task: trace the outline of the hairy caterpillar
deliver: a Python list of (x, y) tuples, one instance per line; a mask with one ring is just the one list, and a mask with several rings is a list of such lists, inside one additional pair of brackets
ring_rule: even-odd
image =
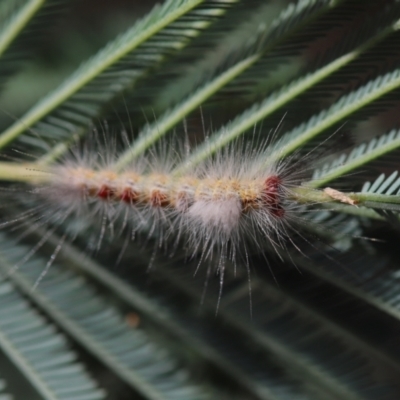
[(233, 146), (218, 153), (212, 158), (182, 174), (175, 174), (174, 170), (178, 157), (171, 163), (168, 155), (165, 162), (160, 162), (154, 152), (148, 161), (141, 160), (119, 171), (115, 169), (113, 163), (95, 159), (90, 155), (83, 160), (79, 158), (66, 164), (56, 166), (51, 169), (48, 184), (36, 189), (44, 196), (65, 210), (78, 204), (96, 203), (95, 209), (105, 208), (108, 216), (131, 211), (130, 220), (132, 229), (140, 229), (140, 224), (159, 224), (167, 235), (187, 236), (192, 248), (201, 249), (201, 253), (206, 257), (215, 251), (234, 260), (235, 249), (249, 236), (254, 239), (262, 234), (271, 240), (278, 227), (288, 219), (293, 206), (287, 200), (287, 194), (294, 182), (289, 180), (285, 163), (268, 163), (268, 152), (263, 144), (258, 150), (241, 151)]
[[(303, 206), (293, 199), (292, 190), (300, 186), (304, 178), (303, 160), (292, 157), (281, 160), (275, 146), (268, 141), (238, 141), (227, 146), (199, 164), (181, 168), (189, 155), (182, 143), (175, 141), (165, 142), (122, 168), (119, 165), (120, 154), (114, 140), (106, 138), (102, 144), (93, 145), (93, 141), (99, 142), (99, 136), (93, 135), (81, 146), (76, 146), (58, 162), (46, 167), (36, 165), (25, 171), (31, 188), (22, 195), (33, 201), (34, 206), (20, 216), (3, 223), (12, 226), (28, 219), (47, 227), (49, 234), (71, 217), (78, 221), (85, 220), (91, 225), (98, 225), (100, 229), (97, 241), (98, 248), (107, 233), (122, 230), (129, 231), (129, 240), (138, 233), (154, 240), (156, 248), (166, 247), (170, 253), (184, 248), (189, 257), (199, 256), (199, 263), (206, 261), (215, 268), (220, 275), (221, 289), (226, 265), (228, 261), (235, 265), (240, 257), (249, 271), (248, 252), (264, 252), (267, 247), (278, 252), (286, 249), (287, 243), (293, 241), (291, 235), (303, 221)], [(81, 232), (74, 233), (68, 233), (71, 239)], [(40, 243), (45, 242), (45, 234)]]

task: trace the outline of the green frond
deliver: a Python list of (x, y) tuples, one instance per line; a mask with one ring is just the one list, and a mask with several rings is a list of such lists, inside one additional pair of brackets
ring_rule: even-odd
[(8, 388), (7, 387), (8, 385), (6, 380), (1, 378), (0, 379), (0, 400), (13, 400), (13, 399), (12, 395), (7, 392)]
[[(330, 301), (329, 294), (333, 287), (342, 291), (342, 306), (335, 306), (336, 315), (342, 314), (343, 318), (349, 318), (355, 320), (354, 316), (368, 305), (373, 307), (373, 315), (381, 324), (380, 329), (389, 331), (393, 325), (400, 319), (399, 303), (395, 300), (399, 293), (397, 260), (390, 261), (390, 257), (383, 257), (372, 250), (366, 250), (365, 246), (354, 246), (356, 257), (349, 260), (348, 255), (340, 256), (333, 254), (333, 259), (321, 261), (322, 255), (315, 250), (310, 249), (309, 259), (293, 254), (293, 259), (303, 272), (305, 281), (297, 276), (296, 281), (296, 287), (301, 288), (302, 284), (310, 286), (309, 293), (310, 297), (318, 296), (318, 291), (324, 301)], [(380, 349), (398, 364), (397, 355), (393, 353), (393, 347), (389, 344), (381, 341), (375, 342), (368, 323), (369, 319), (361, 317), (358, 321), (354, 321), (353, 330), (361, 338), (369, 343), (374, 343), (375, 348)], [(309, 283), (310, 277), (313, 284)], [(346, 307), (352, 308), (346, 311)], [(315, 290), (318, 285), (319, 291)]]
[[(341, 203), (332, 201), (332, 199), (327, 196), (323, 194), (319, 194), (315, 196), (305, 196), (304, 201), (306, 204), (313, 201), (317, 198), (323, 198), (324, 202), (321, 207), (333, 212), (336, 212), (347, 216), (356, 217), (360, 219), (368, 219), (371, 221), (383, 221), (385, 218), (378, 212), (374, 209), (371, 208), (350, 206), (346, 204)], [(301, 202), (300, 198), (298, 202)]]
[(391, 72), (380, 76), (370, 81), (356, 90), (342, 97), (330, 107), (322, 111), (283, 136), (282, 142), (285, 143), (281, 149), (281, 156), (284, 157), (294, 152), (303, 146), (309, 141), (328, 129), (338, 125), (347, 118), (363, 109), (365, 107), (394, 91), (400, 87), (400, 69), (396, 69)]
[[(100, 281), (122, 299), (141, 311), (150, 308), (156, 312), (148, 315), (152, 318), (164, 320), (163, 314), (169, 317), (165, 329), (171, 328), (178, 334), (182, 342), (189, 340), (193, 345), (200, 348), (202, 355), (208, 356), (227, 373), (236, 379), (238, 375), (242, 384), (250, 386), (259, 399), (285, 399), (284, 394), (279, 389), (279, 383), (284, 379), (286, 389), (296, 398), (298, 391), (320, 395), (328, 393), (332, 396), (339, 395), (354, 399), (362, 398), (362, 387), (357, 387), (357, 380), (351, 381), (346, 380), (346, 369), (329, 369), (329, 353), (322, 359), (313, 358), (315, 348), (306, 346), (307, 341), (324, 343), (329, 342), (330, 352), (340, 354), (341, 359), (357, 362), (362, 375), (374, 386), (383, 388), (385, 384), (376, 380), (374, 375), (370, 357), (381, 365), (399, 366), (378, 349), (370, 346), (316, 312), (310, 310), (296, 299), (291, 299), (283, 289), (276, 286), (274, 282), (253, 277), (252, 282), (254, 307), (253, 312), (253, 322), (249, 327), (248, 320), (248, 310), (249, 304), (247, 282), (238, 285), (229, 286), (231, 277), (227, 277), (226, 287), (218, 315), (224, 322), (225, 329), (221, 332), (223, 340), (226, 331), (241, 331), (248, 342), (260, 344), (257, 355), (245, 346), (245, 353), (241, 355), (240, 350), (243, 344), (237, 344), (236, 353), (236, 362), (231, 359), (232, 355), (222, 350), (215, 338), (211, 342), (206, 332), (202, 333), (188, 314), (183, 324), (174, 316), (177, 310), (175, 297), (185, 295), (192, 299), (193, 303), (197, 304), (202, 295), (204, 278), (194, 279), (190, 270), (180, 268), (179, 262), (173, 266), (157, 265), (153, 277), (155, 282), (159, 281), (163, 283), (164, 291), (160, 293), (156, 284), (153, 289), (144, 284), (145, 276), (136, 270), (129, 270), (131, 284), (122, 281), (91, 261), (79, 263), (79, 255), (70, 247), (64, 251), (74, 265), (78, 260), (78, 267), (87, 272), (95, 280)], [(207, 310), (213, 315), (215, 308), (215, 297), (211, 295), (203, 306), (203, 314)], [(248, 366), (244, 361), (237, 362), (237, 357), (244, 357), (251, 360), (251, 374), (248, 381), (245, 371)], [(300, 389), (298, 380), (306, 377), (313, 382), (309, 388)], [(300, 351), (293, 341), (296, 336), (304, 349), (301, 357), (292, 355)], [(357, 350), (369, 353), (369, 357), (354, 355)], [(283, 367), (286, 375), (279, 378), (278, 370)], [(343, 347), (342, 341), (350, 342), (348, 350)], [(261, 363), (254, 361), (268, 355)], [(294, 365), (290, 360), (294, 358), (298, 361)], [(282, 324), (273, 322), (283, 320)], [(189, 300), (183, 302), (188, 306)]]
[[(269, 354), (278, 364), (282, 365), (289, 374), (305, 380), (311, 384), (312, 398), (323, 398), (327, 395), (332, 397), (358, 399), (364, 398), (365, 390), (385, 390), (386, 383), (373, 375), (376, 366), (395, 365), (397, 370), (400, 367), (382, 352), (374, 350), (373, 346), (361, 341), (355, 336), (350, 339), (347, 331), (342, 331), (340, 327), (330, 322), (317, 312), (313, 312), (297, 298), (290, 298), (284, 288), (278, 287), (273, 279), (268, 280), (263, 277), (252, 277), (252, 289), (253, 307), (252, 324), (249, 323), (248, 306), (248, 289), (245, 281), (240, 285), (230, 285), (231, 281), (228, 277), (224, 296), (221, 301), (219, 316), (231, 330), (242, 332), (250, 343), (256, 343), (259, 349), (259, 359), (265, 353)], [(190, 296), (198, 298), (202, 292), (202, 280), (198, 279), (193, 284), (193, 275), (176, 265), (172, 272), (170, 267), (164, 269), (162, 276), (163, 281), (174, 282), (175, 290), (184, 290)], [(352, 365), (371, 385), (368, 389), (356, 379), (347, 377), (346, 365)], [(211, 295), (206, 298), (206, 306), (211, 308), (215, 307), (216, 298)], [(342, 361), (335, 369), (330, 362), (334, 354)], [(281, 276), (277, 270), (277, 280)]]
[(32, 45), (42, 36), (40, 31), (43, 31), (51, 21), (55, 19), (56, 6), (61, 4), (63, 0), (6, 0), (0, 7), (0, 84), (3, 85), (7, 77), (16, 71), (22, 60), (27, 59), (31, 51)]
[[(391, 35), (397, 28), (393, 24), (400, 16), (400, 8), (398, 3), (391, 4), (379, 11), (372, 20), (367, 20), (356, 30), (338, 30), (337, 21), (344, 15), (356, 15), (362, 11), (363, 3), (347, 1), (324, 14), (287, 39), (280, 47), (270, 52), (265, 53), (255, 65), (247, 70), (223, 88), (219, 94), (222, 100), (225, 96), (237, 96), (248, 101), (253, 101), (274, 89), (281, 87), (293, 80), (332, 61), (332, 60), (358, 48), (359, 56), (370, 48), (377, 45), (386, 37)], [(329, 48), (319, 46), (312, 56), (304, 54), (312, 46), (317, 46), (325, 36), (332, 34), (336, 29), (334, 44), (329, 43)], [(290, 115), (296, 111), (296, 107), (290, 108)], [(345, 34), (346, 40), (342, 39)]]
[(343, 213), (334, 212), (334, 208), (330, 207), (324, 208), (320, 210), (308, 209), (305, 207), (304, 212), (309, 222), (305, 228), (305, 230), (312, 235), (322, 238), (335, 248), (341, 251), (348, 251), (353, 245), (354, 237), (360, 236), (362, 233), (362, 225), (360, 219), (355, 216), (351, 217), (348, 213), (343, 212)]
[[(89, 279), (99, 283), (105, 288), (122, 301), (130, 308), (137, 310), (158, 325), (162, 326), (163, 330), (176, 337), (182, 345), (190, 347), (200, 359), (210, 363), (219, 370), (230, 377), (242, 387), (258, 399), (267, 400), (273, 399), (283, 400), (280, 384), (284, 382), (285, 388), (297, 398), (296, 392), (300, 387), (300, 383), (283, 371), (278, 372), (276, 364), (268, 359), (257, 365), (252, 365), (245, 361), (255, 357), (250, 347), (241, 342), (237, 341), (235, 355), (227, 350), (224, 343), (229, 332), (224, 329), (214, 333), (210, 338), (208, 330), (199, 327), (197, 316), (193, 313), (186, 313), (185, 320), (180, 318), (182, 305), (197, 308), (198, 301), (191, 302), (187, 300), (183, 302), (175, 295), (181, 290), (174, 286), (169, 287), (163, 276), (154, 276), (154, 285), (146, 285), (147, 277), (137, 268), (129, 271), (129, 278), (125, 276), (118, 277), (92, 260), (88, 259), (72, 246), (68, 244), (63, 252), (68, 261)], [(157, 282), (163, 285), (164, 290), (160, 291)], [(207, 318), (202, 318), (203, 322), (208, 326)], [(213, 307), (210, 314), (214, 316), (215, 311)], [(52, 243), (56, 242), (57, 238), (53, 238)], [(147, 262), (144, 255), (143, 264)], [(239, 394), (238, 400), (242, 399)]]
[[(149, 319), (162, 326), (164, 331), (178, 338), (182, 346), (188, 346), (202, 360), (206, 361), (225, 374), (258, 399), (267, 400), (273, 399), (284, 400), (284, 395), (288, 390), (296, 399), (301, 383), (294, 377), (288, 374), (283, 370), (278, 372), (279, 366), (272, 360), (265, 359), (262, 363), (252, 363), (260, 356), (242, 341), (237, 341), (234, 354), (226, 350), (225, 341), (230, 329), (221, 328), (210, 336), (208, 330), (199, 326), (198, 317), (193, 313), (185, 313), (181, 307), (197, 308), (199, 299), (181, 301), (182, 289), (174, 285), (169, 285), (162, 272), (157, 267), (155, 271), (161, 272), (161, 277), (157, 272), (154, 276), (154, 285), (146, 285), (147, 277), (138, 267), (129, 271), (129, 278), (125, 275), (118, 277), (106, 268), (87, 258), (78, 251), (72, 245), (67, 245), (63, 252), (68, 261), (89, 279), (99, 283), (127, 305), (127, 308), (132, 308), (145, 315)], [(202, 320), (205, 326), (210, 326), (206, 315)], [(215, 316), (215, 308), (210, 308), (211, 315)], [(182, 311), (186, 315), (184, 319), (180, 318)], [(285, 387), (285, 392), (280, 391), (283, 383)], [(146, 256), (143, 256), (143, 264), (147, 262)], [(142, 257), (137, 257), (138, 262), (142, 261)], [(159, 283), (164, 289), (160, 292)], [(53, 244), (58, 239), (52, 238)], [(239, 393), (238, 400), (242, 398)]]
[(246, 56), (240, 53), (246, 53), (250, 56), (251, 43), (245, 43), (255, 41), (253, 36), (259, 30), (265, 31), (272, 21), (287, 4), (274, 2), (265, 2), (258, 0), (245, 0), (237, 3), (234, 7), (230, 8), (222, 19), (218, 21), (191, 42), (183, 52), (175, 57), (162, 68), (156, 71), (139, 85), (133, 93), (126, 97), (126, 103), (117, 108), (118, 114), (125, 115), (127, 107), (134, 120), (143, 119), (143, 112), (148, 116), (155, 114), (160, 115), (181, 102), (214, 76), (232, 66)]
[(227, 5), (235, 3), (236, 0), (225, 1), (221, 0), (169, 0), (161, 6), (156, 6), (151, 13), (138, 22), (129, 30), (107, 45), (94, 56), (84, 63), (67, 79), (56, 89), (40, 101), (20, 119), (0, 135), (0, 149), (17, 138), (25, 131), (34, 126), (43, 138), (49, 137), (53, 139), (56, 137), (60, 140), (76, 133), (79, 128), (86, 128), (94, 118), (99, 116), (99, 112), (114, 98), (130, 88), (142, 77), (152, 69), (160, 65), (166, 58), (170, 54), (186, 45), (191, 38), (196, 36), (213, 21), (216, 15), (220, 15), (225, 12)]
[[(172, 82), (166, 89), (151, 105), (157, 109), (164, 109), (170, 107), (171, 103), (177, 103), (185, 98), (204, 84), (210, 75), (215, 75), (215, 71), (222, 71), (232, 66), (232, 62), (238, 62), (254, 53), (258, 56), (244, 72), (234, 78), (219, 90), (224, 95), (225, 89), (243, 79), (249, 81), (247, 70), (251, 71), (258, 68), (263, 69), (262, 61), (264, 57), (268, 57), (283, 45), (297, 36), (306, 27), (312, 26), (314, 21), (338, 6), (339, 2), (330, 3), (326, 1), (317, 2), (308, 0), (297, 2), (297, 4), (291, 3), (279, 13), (276, 17), (272, 18), (267, 13), (274, 15), (277, 4), (271, 3), (265, 5), (256, 11), (254, 18), (263, 15), (262, 22), (257, 24), (257, 29), (249, 33), (242, 27), (238, 27), (242, 37), (236, 39), (239, 43), (234, 46), (226, 44), (231, 50), (224, 53), (223, 57), (219, 56), (222, 49), (218, 48), (209, 56), (210, 60), (201, 60), (192, 71)], [(239, 36), (233, 32), (234, 37)]]
[[(278, 91), (273, 93), (262, 102), (254, 106), (237, 117), (231, 122), (213, 135), (207, 143), (199, 147), (189, 160), (186, 161), (187, 166), (181, 168), (185, 168), (198, 163), (239, 136), (253, 127), (261, 121), (287, 105), (291, 101), (322, 81), (352, 62), (371, 47), (392, 33), (397, 31), (400, 25), (397, 21), (384, 30), (377, 36), (374, 36), (353, 50), (314, 72), (303, 77), (282, 88)], [(294, 133), (285, 135), (280, 142), (281, 148), (279, 156), (284, 157), (299, 148), (297, 142), (293, 144), (283, 146), (281, 145), (288, 142), (305, 127), (303, 123)], [(312, 121), (316, 124), (315, 117)], [(302, 137), (307, 134), (302, 132)], [(327, 112), (323, 113), (324, 117)]]
[(325, 185), (330, 182), (352, 172), (361, 167), (366, 165), (370, 162), (379, 158), (399, 148), (400, 146), (400, 130), (393, 129), (388, 133), (373, 139), (367, 143), (363, 143), (355, 148), (348, 154), (343, 154), (328, 164), (314, 171), (312, 181), (308, 184), (313, 187), (319, 187)]
[(198, 164), (218, 150), (237, 138), (276, 111), (283, 107), (301, 93), (302, 93), (353, 59), (355, 54), (351, 53), (334, 61), (330, 64), (318, 70), (314, 73), (308, 75), (273, 93), (260, 103), (254, 105), (211, 136), (207, 142), (202, 145), (198, 146), (194, 152), (175, 173), (181, 173), (192, 166)]
[(0, 31), (0, 58), (18, 35), (21, 31), (32, 18), (44, 4), (46, 0), (29, 0), (24, 4), (10, 17), (8, 21), (2, 21), (2, 25), (3, 27)]
[[(278, 17), (280, 11), (284, 9), (281, 4), (278, 5), (273, 2), (267, 2), (263, 4), (254, 0), (254, 6), (248, 9), (246, 18), (237, 18), (236, 25), (223, 35), (217, 43), (204, 54), (204, 58), (199, 59), (194, 63), (183, 70), (181, 74), (171, 81), (156, 95), (154, 99), (149, 99), (154, 106), (156, 110), (165, 110), (178, 103), (189, 94), (196, 90), (204, 82), (205, 76), (212, 74), (212, 71), (222, 70), (241, 58), (241, 54), (251, 53), (251, 46), (259, 34), (267, 32), (274, 19)], [(241, 11), (242, 16), (245, 10), (240, 10), (237, 6), (234, 10)], [(244, 28), (249, 24), (252, 24), (248, 29)]]
[[(142, 329), (131, 329), (120, 310), (107, 303), (107, 299), (92, 286), (71, 270), (54, 264), (38, 286), (32, 291), (36, 280), (46, 268), (47, 261), (33, 256), (24, 267), (12, 273), (11, 278), (17, 287), (30, 296), (32, 300), (78, 342), (83, 345), (97, 358), (129, 385), (147, 398), (157, 400), (174, 400), (207, 399), (210, 395), (205, 385), (198, 385), (190, 379), (189, 373), (179, 366), (179, 361), (161, 347)], [(7, 274), (20, 259), (21, 255), (28, 249), (8, 241), (8, 250), (2, 252), (2, 263), (0, 267)]]
[[(383, 174), (379, 176), (374, 185), (372, 185), (372, 190), (366, 190), (362, 192), (354, 192), (344, 193), (336, 190), (336, 194), (331, 194), (327, 191), (332, 188), (327, 188), (322, 191), (307, 187), (306, 185), (294, 189), (291, 197), (300, 203), (309, 204), (322, 204), (325, 206), (330, 206), (333, 201), (344, 206), (348, 209), (356, 208), (349, 213), (354, 215), (365, 216), (371, 215), (374, 218), (374, 214), (364, 214), (364, 209), (358, 210), (357, 207), (364, 207), (376, 209), (385, 209), (395, 211), (400, 211), (400, 196), (394, 195), (388, 195), (375, 192), (375, 189), (380, 189), (380, 185), (386, 176)], [(386, 180), (382, 185), (387, 185)], [(364, 186), (368, 189), (368, 183)], [(342, 212), (346, 212), (343, 208)], [(393, 174), (388, 179), (390, 180)]]
[(357, 195), (361, 203), (367, 207), (373, 208), (379, 210), (379, 209), (400, 212), (400, 178), (396, 179), (398, 175), (398, 171), (395, 171), (386, 178), (385, 174), (381, 174), (374, 182), (365, 182), (362, 188), (361, 193)]
[[(87, 396), (94, 400), (100, 400), (105, 398), (105, 394), (89, 376), (82, 364), (76, 361), (77, 355), (69, 348), (67, 339), (33, 309), (26, 299), (19, 293), (13, 285), (3, 279), (0, 285), (0, 295), (2, 307), (0, 321), (0, 348), (24, 375), (42, 397), (47, 400), (59, 400), (64, 399), (66, 395), (72, 396), (76, 399)], [(7, 264), (1, 255), (1, 267), (3, 271)]]
[(385, 174), (381, 174), (373, 183), (369, 182), (365, 182), (362, 188), (361, 193), (371, 193), (391, 195), (395, 195), (399, 194), (400, 190), (400, 178), (396, 179), (398, 175), (398, 171), (394, 171), (390, 176), (386, 178)]
[[(7, 385), (0, 379), (0, 400), (4, 391), (16, 397), (12, 379), (25, 383), (35, 399), (106, 399), (215, 400), (394, 400), (399, 398), (400, 351), (396, 345), (400, 326), (400, 298), (398, 242), (400, 202), (400, 173), (396, 157), (400, 146), (397, 109), (400, 86), (400, 0), (277, 0), (163, 0), (151, 12), (88, 60), (0, 135), (4, 157), (0, 163), (0, 177), (11, 197), (2, 202), (0, 226), (8, 231), (1, 234), (0, 282), (0, 375)], [(62, 225), (50, 225), (55, 221), (29, 212), (32, 204), (28, 186), (51, 169), (47, 167), (102, 119), (108, 120), (102, 132), (106, 142), (114, 131), (126, 125), (132, 130), (113, 137), (118, 153), (129, 137), (126, 152), (110, 158), (120, 170), (161, 142), (170, 131), (187, 131), (190, 142), (201, 142), (201, 131), (214, 131), (172, 172), (180, 175), (237, 139), (247, 141), (246, 133), (257, 132), (271, 144), (268, 162), (288, 159), (299, 163), (299, 172), (315, 172), (309, 181), (285, 191), (285, 201), (296, 206), (275, 235), (237, 257), (235, 265), (227, 264), (199, 268), (200, 254), (184, 260), (186, 252), (177, 239), (173, 255), (156, 257), (152, 251), (161, 244), (156, 229), (144, 233), (146, 245), (117, 237), (117, 215), (93, 221), (63, 220)], [(35, 68), (48, 71), (47, 44), (40, 44), (33, 28), (43, 33), (62, 0), (0, 0), (0, 78), (4, 84), (27, 47), (38, 57)], [(304, 165), (315, 143), (331, 156), (325, 165)], [(336, 131), (345, 126), (341, 148), (354, 146), (336, 158)], [(16, 86), (13, 90), (17, 100), (32, 92), (30, 84)], [(72, 39), (66, 52), (79, 54), (80, 41)], [(105, 20), (120, 31), (118, 12)], [(59, 36), (50, 39), (50, 48), (64, 46)], [(99, 254), (88, 256), (99, 241), (99, 230), (102, 244)], [(80, 8), (69, 7), (71, 15), (83, 16)], [(91, 48), (101, 48), (101, 33)], [(57, 32), (79, 31), (59, 26)], [(172, 237), (176, 226), (172, 224), (166, 235)], [(63, 243), (66, 236), (75, 243)], [(115, 387), (126, 393), (112, 392)]]
[[(169, 110), (164, 114), (154, 123), (147, 125), (142, 131), (131, 147), (120, 157), (116, 164), (116, 169), (121, 169), (142, 154), (158, 140), (164, 136), (172, 128), (181, 121), (191, 112), (201, 105), (203, 101), (215, 92), (235, 76), (245, 69), (254, 62), (256, 56), (251, 56), (246, 59), (238, 63), (201, 88), (180, 104), (171, 110)], [(44, 160), (46, 162), (53, 157), (53, 153), (49, 153)]]
[[(120, 167), (127, 163), (150, 146), (176, 124), (186, 117), (188, 113), (192, 111), (247, 68), (256, 63), (263, 53), (271, 50), (287, 38), (293, 35), (303, 26), (309, 23), (319, 15), (329, 10), (334, 5), (329, 1), (317, 2), (313, 0), (304, 0), (295, 5), (291, 4), (273, 21), (269, 27), (265, 27), (258, 32), (256, 38), (252, 40), (241, 49), (236, 49), (234, 55), (230, 55), (224, 59), (216, 69), (218, 73), (214, 78), (186, 98), (172, 110), (167, 110), (159, 120), (149, 127), (145, 127), (144, 131), (127, 155), (122, 155), (122, 161), (117, 162)], [(50, 161), (63, 152), (65, 146), (59, 145), (41, 160), (46, 163)], [(207, 71), (203, 77), (208, 77), (211, 73)], [(222, 69), (222, 73), (218, 72)]]

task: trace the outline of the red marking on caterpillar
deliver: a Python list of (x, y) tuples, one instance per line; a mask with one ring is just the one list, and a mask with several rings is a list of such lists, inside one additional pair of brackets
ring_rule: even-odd
[(282, 191), (281, 187), (282, 183), (280, 177), (275, 175), (268, 177), (265, 181), (264, 200), (270, 209), (271, 213), (275, 216), (279, 218), (283, 217), (285, 213), (284, 209), (282, 205)]
[(149, 198), (149, 202), (151, 206), (156, 207), (162, 207), (164, 208), (169, 206), (170, 202), (169, 195), (158, 189), (155, 189), (151, 191)]
[(128, 187), (123, 189), (120, 198), (120, 200), (125, 203), (132, 205), (137, 203), (138, 201), (139, 196), (137, 192), (132, 189)]
[(114, 191), (113, 189), (105, 185), (102, 185), (99, 189), (96, 196), (103, 200), (109, 200), (113, 197)]

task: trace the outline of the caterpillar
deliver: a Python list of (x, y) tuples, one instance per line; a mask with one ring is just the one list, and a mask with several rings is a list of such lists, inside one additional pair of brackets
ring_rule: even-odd
[[(285, 249), (291, 240), (291, 231), (298, 232), (297, 227), (304, 222), (304, 206), (293, 198), (293, 190), (301, 186), (305, 178), (304, 160), (293, 157), (281, 159), (277, 147), (269, 140), (237, 141), (218, 151), (212, 151), (213, 155), (199, 163), (182, 168), (190, 154), (185, 150), (187, 146), (175, 140), (163, 142), (158, 148), (151, 149), (144, 155), (121, 168), (118, 161), (121, 157), (114, 140), (106, 138), (103, 145), (96, 135), (87, 138), (83, 146), (76, 146), (57, 162), (49, 166), (35, 165), (25, 171), (30, 189), (21, 193), (35, 204), (20, 217), (6, 221), (4, 225), (12, 225), (26, 219), (34, 220), (36, 225), (59, 226), (71, 217), (77, 220), (87, 220), (89, 225), (100, 225), (98, 248), (107, 232), (129, 231), (129, 239), (140, 233), (155, 240), (156, 247), (166, 247), (171, 253), (178, 248), (184, 248), (189, 258), (199, 256), (199, 265), (205, 261), (214, 266), (219, 274), (222, 288), (224, 272), (228, 261), (236, 266), (239, 257), (243, 261), (249, 271), (248, 252), (262, 252), (273, 249), (277, 252)], [(73, 240), (75, 233), (70, 235)]]
[(229, 243), (233, 249), (250, 236), (254, 239), (262, 234), (271, 241), (279, 226), (289, 221), (294, 206), (287, 199), (290, 188), (299, 182), (289, 172), (287, 162), (269, 162), (268, 146), (261, 144), (256, 149), (235, 143), (227, 149), (218, 152), (211, 158), (181, 174), (173, 172), (182, 161), (182, 156), (174, 151), (182, 145), (171, 142), (164, 145), (171, 148), (163, 155), (156, 151), (150, 151), (148, 155), (119, 170), (109, 156), (104, 156), (105, 148), (92, 152), (85, 150), (83, 155), (75, 151), (60, 162), (42, 171), (34, 171), (37, 177), (33, 192), (51, 207), (53, 213), (82, 214), (84, 208), (91, 207), (92, 218), (98, 213), (105, 213), (108, 220), (116, 220), (118, 215), (125, 214), (131, 228), (139, 231), (141, 225), (157, 224), (164, 230), (166, 235), (186, 236), (189, 243), (202, 250), (203, 254), (221, 253)]

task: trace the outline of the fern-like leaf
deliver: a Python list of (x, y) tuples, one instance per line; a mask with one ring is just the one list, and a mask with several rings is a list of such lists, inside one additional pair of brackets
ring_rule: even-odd
[[(29, 294), (38, 306), (47, 313), (71, 335), (101, 361), (111, 368), (122, 380), (148, 398), (154, 400), (178, 400), (203, 399), (210, 398), (206, 388), (191, 382), (188, 373), (179, 366), (179, 362), (170, 354), (156, 344), (144, 331), (130, 328), (119, 311), (114, 307), (107, 305), (106, 300), (87, 283), (70, 271), (61, 269), (57, 266), (53, 266), (37, 289), (32, 294), (31, 289), (47, 262), (38, 258), (32, 258), (23, 269), (12, 274), (12, 279), (21, 290)], [(20, 256), (27, 249), (9, 243), (9, 251), (2, 254), (3, 262), (0, 268), (6, 271), (19, 260)]]
[[(101, 109), (113, 99), (133, 86), (137, 80), (162, 63), (171, 52), (181, 49), (193, 37), (197, 36), (202, 29), (209, 25), (216, 15), (220, 15), (226, 10), (227, 2), (222, 0), (219, 5), (218, 0), (169, 0), (161, 6), (156, 6), (153, 11), (114, 41), (110, 43), (85, 63), (80, 66), (61, 86), (38, 102), (27, 114), (5, 131), (0, 137), (0, 147), (4, 147), (32, 126), (41, 134), (42, 138), (57, 136), (59, 140), (72, 133), (76, 133), (77, 128), (87, 127), (92, 119), (98, 116)], [(181, 24), (178, 29), (174, 29), (174, 22)], [(44, 116), (46, 119), (37, 124)], [(236, 2), (231, 0), (228, 4)]]
[(23, 60), (28, 58), (31, 53), (31, 49), (34, 44), (38, 42), (38, 39), (42, 38), (44, 29), (55, 19), (55, 15), (61, 4), (65, 0), (6, 0), (0, 7), (0, 56), (1, 60), (0, 67), (0, 87), (3, 87), (6, 78), (17, 70)]
[[(0, 294), (2, 306), (0, 322), (0, 348), (9, 358), (24, 374), (40, 395), (47, 400), (63, 400), (67, 395), (72, 396), (76, 399), (87, 396), (94, 400), (100, 400), (105, 398), (105, 394), (89, 376), (81, 364), (76, 361), (76, 354), (68, 348), (66, 338), (55, 330), (54, 326), (48, 324), (29, 304), (19, 292), (8, 282), (3, 280), (0, 284)], [(0, 267), (5, 268), (6, 262), (2, 255)]]

